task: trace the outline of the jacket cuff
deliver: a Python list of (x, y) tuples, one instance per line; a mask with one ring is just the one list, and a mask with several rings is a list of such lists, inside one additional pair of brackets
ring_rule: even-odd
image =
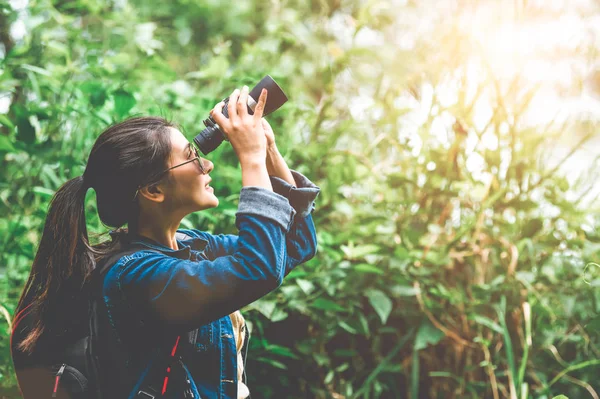
[(241, 214), (257, 216), (268, 219), (278, 224), (287, 232), (288, 232), (294, 219), (296, 212), (284, 196), (261, 187), (247, 186), (241, 189), (239, 202), (236, 217)]
[(302, 174), (294, 170), (290, 170), (297, 186), (291, 185), (283, 179), (274, 176), (270, 176), (271, 182), (274, 192), (287, 198), (290, 204), (296, 212), (298, 217), (303, 218), (309, 215), (315, 208), (314, 202), (320, 191), (320, 188)]

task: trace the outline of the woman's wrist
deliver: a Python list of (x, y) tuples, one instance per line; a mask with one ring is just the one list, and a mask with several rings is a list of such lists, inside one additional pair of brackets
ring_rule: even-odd
[(242, 187), (250, 186), (260, 187), (273, 191), (266, 166), (264, 160), (256, 159), (249, 159), (241, 161), (242, 175)]
[(266, 152), (262, 151), (260, 152), (255, 152), (242, 154), (238, 154), (238, 158), (239, 162), (242, 167), (247, 166), (251, 166), (253, 167), (259, 165), (265, 165)]

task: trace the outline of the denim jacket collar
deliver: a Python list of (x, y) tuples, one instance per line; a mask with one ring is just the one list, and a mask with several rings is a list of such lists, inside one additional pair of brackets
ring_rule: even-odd
[(179, 249), (175, 250), (147, 237), (133, 233), (129, 233), (127, 236), (127, 241), (131, 244), (135, 244), (144, 246), (150, 249), (156, 250), (166, 255), (186, 260), (190, 259), (191, 250), (203, 252), (209, 241), (203, 238), (186, 236), (188, 238), (182, 239), (177, 239)]

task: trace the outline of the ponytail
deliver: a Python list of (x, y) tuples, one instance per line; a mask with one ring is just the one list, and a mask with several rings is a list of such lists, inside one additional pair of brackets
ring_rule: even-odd
[(62, 334), (67, 324), (78, 318), (82, 321), (87, 315), (80, 314), (88, 301), (79, 300), (84, 293), (82, 288), (89, 278), (97, 260), (109, 253), (119, 242), (119, 237), (91, 247), (86, 228), (84, 205), (87, 189), (93, 187), (96, 193), (98, 215), (103, 224), (116, 228), (131, 223), (135, 226), (139, 210), (136, 203), (131, 204), (136, 190), (141, 184), (156, 180), (167, 167), (172, 148), (169, 128), (176, 126), (163, 118), (151, 117), (135, 117), (110, 126), (98, 137), (90, 153), (84, 175), (68, 181), (55, 193), (50, 205), (39, 247), (16, 311), (17, 316), (25, 309), (32, 314), (34, 322), (30, 331), (26, 331), (24, 340), (17, 344), (17, 349), (30, 354), (41, 337), (47, 335), (55, 338), (54, 327), (60, 328)]
[[(94, 267), (94, 251), (89, 242), (86, 225), (85, 212), (85, 197), (89, 186), (82, 175), (70, 180), (60, 187), (52, 198), (39, 247), (33, 262), (30, 274), (18, 304), (16, 314), (29, 304), (29, 311), (36, 315), (32, 328), (23, 340), (17, 346), (20, 351), (31, 353), (42, 334), (46, 331), (52, 316), (56, 316), (55, 308), (60, 302), (66, 292), (73, 293), (79, 293)], [(69, 314), (69, 309), (62, 309), (60, 313)], [(59, 292), (61, 285), (65, 288)]]

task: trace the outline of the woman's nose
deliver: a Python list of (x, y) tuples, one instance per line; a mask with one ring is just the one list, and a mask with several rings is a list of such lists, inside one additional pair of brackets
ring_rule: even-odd
[(205, 162), (207, 174), (211, 172), (214, 168), (214, 164), (210, 161), (209, 160), (205, 160)]

